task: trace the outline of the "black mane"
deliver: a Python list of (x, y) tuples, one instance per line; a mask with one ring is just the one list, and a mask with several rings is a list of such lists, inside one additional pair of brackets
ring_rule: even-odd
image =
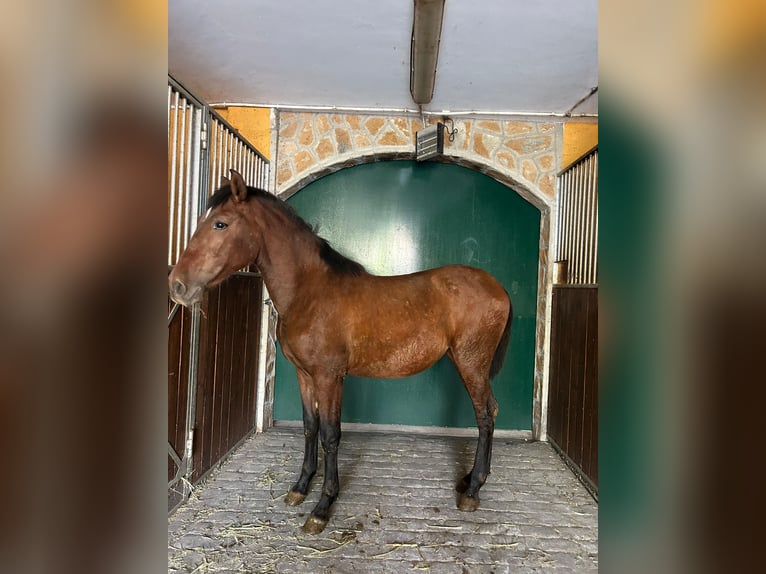
[[(247, 200), (254, 198), (267, 202), (281, 210), (292, 221), (301, 229), (307, 231), (314, 237), (318, 244), (320, 257), (328, 266), (332, 270), (341, 274), (357, 276), (365, 272), (364, 266), (341, 254), (332, 247), (327, 240), (318, 236), (310, 226), (295, 212), (294, 208), (274, 195), (258, 188), (247, 186)], [(232, 198), (231, 185), (224, 185), (214, 192), (207, 202), (206, 208), (211, 209), (223, 205)]]

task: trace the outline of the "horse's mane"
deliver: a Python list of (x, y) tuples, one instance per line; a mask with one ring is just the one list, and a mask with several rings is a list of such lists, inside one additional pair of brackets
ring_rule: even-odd
[[(364, 266), (341, 254), (332, 247), (327, 240), (317, 235), (313, 228), (300, 217), (292, 206), (270, 193), (261, 189), (247, 186), (247, 200), (254, 199), (268, 203), (278, 209), (300, 229), (309, 233), (316, 241), (319, 247), (320, 258), (327, 264), (330, 269), (338, 273), (355, 276), (360, 275), (365, 272)], [(224, 204), (232, 198), (231, 185), (224, 185), (214, 192), (207, 202), (206, 208), (211, 209)]]

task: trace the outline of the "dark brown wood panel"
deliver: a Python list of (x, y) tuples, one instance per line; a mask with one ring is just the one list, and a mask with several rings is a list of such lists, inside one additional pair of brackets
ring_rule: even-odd
[(553, 291), (548, 426), (548, 437), (596, 488), (598, 484), (597, 460), (598, 404), (598, 326), (598, 289), (594, 287), (556, 286)]
[(202, 310), (195, 429), (193, 482), (197, 481), (216, 464), (255, 427), (256, 392), (260, 336), (262, 283), (259, 277), (235, 275), (217, 288), (210, 291), (202, 302)]
[[(184, 447), (184, 440), (188, 393), (190, 331), (191, 315), (186, 309), (180, 309), (175, 315), (169, 327), (168, 338), (168, 441), (182, 459)], [(177, 466), (169, 455), (168, 457), (168, 480), (172, 479), (176, 474)], [(172, 304), (168, 304), (168, 313), (172, 307)]]

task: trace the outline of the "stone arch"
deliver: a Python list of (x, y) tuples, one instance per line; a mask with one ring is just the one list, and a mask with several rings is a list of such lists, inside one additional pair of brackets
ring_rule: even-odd
[[(539, 188), (523, 183), (520, 174), (509, 170), (503, 170), (489, 162), (483, 161), (479, 158), (445, 154), (432, 160), (440, 163), (455, 164), (480, 172), (503, 184), (511, 189), (539, 210), (543, 214), (551, 210), (550, 200)], [(315, 167), (298, 180), (277, 193), (280, 198), (286, 199), (293, 195), (312, 182), (325, 176), (346, 168), (368, 163), (401, 160), (416, 160), (415, 151), (393, 151), (362, 154), (350, 158), (340, 159), (335, 163)]]

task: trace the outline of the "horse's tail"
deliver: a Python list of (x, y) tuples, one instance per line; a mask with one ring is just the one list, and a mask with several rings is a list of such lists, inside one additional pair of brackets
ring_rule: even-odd
[(499, 373), (503, 366), (510, 338), (510, 334), (513, 315), (513, 310), (510, 298), (506, 290), (506, 296), (508, 296), (509, 306), (509, 311), (505, 327), (500, 339), (491, 363), (489, 378), (492, 379)]

